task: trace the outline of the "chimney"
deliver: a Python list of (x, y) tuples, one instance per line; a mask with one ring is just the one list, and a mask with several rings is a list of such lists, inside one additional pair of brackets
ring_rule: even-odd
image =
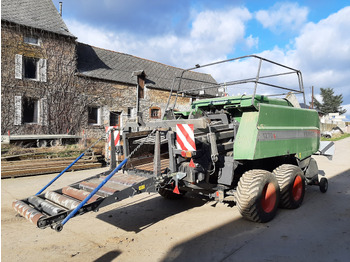
[(59, 13), (62, 18), (62, 2), (59, 2)]

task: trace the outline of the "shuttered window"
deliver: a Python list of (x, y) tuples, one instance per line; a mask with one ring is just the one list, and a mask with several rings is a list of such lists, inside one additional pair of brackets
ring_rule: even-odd
[(48, 125), (48, 107), (47, 98), (45, 97), (41, 99), (32, 98), (28, 97), (15, 96), (14, 107), (14, 125), (31, 124), (37, 124), (45, 126)]
[(39, 100), (37, 99), (25, 97), (23, 99), (23, 123), (36, 123), (37, 125), (39, 118)]
[(47, 60), (45, 59), (41, 59), (30, 57), (26, 57), (16, 53), (15, 58), (15, 78), (18, 79), (26, 79), (39, 81), (43, 82), (47, 82)]
[(22, 124), (22, 97), (20, 96), (15, 96), (14, 106), (15, 112), (14, 121), (14, 125), (16, 125), (17, 126)]

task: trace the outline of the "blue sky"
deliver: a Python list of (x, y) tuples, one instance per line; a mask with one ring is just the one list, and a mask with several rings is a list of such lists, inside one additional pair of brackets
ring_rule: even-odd
[[(319, 88), (333, 87), (336, 94), (343, 94), (344, 99), (343, 107), (347, 109), (346, 118), (350, 120), (350, 1), (340, 0), (329, 1), (323, 0), (290, 1), (226, 0), (180, 0), (176, 1), (156, 0), (84, 0), (63, 1), (63, 18), (71, 32), (78, 37), (78, 41), (99, 47), (129, 54), (183, 68), (191, 67), (196, 64), (201, 64), (251, 54), (256, 54), (275, 61), (302, 70), (304, 83), (308, 103), (311, 96), (311, 86), (315, 86), (315, 95), (319, 98)], [(238, 71), (251, 72), (252, 65), (247, 62), (239, 62), (230, 67), (222, 67), (210, 72), (219, 82), (233, 79), (238, 75)], [(57, 9), (59, 0), (53, 0)], [(226, 79), (227, 75), (234, 78)]]

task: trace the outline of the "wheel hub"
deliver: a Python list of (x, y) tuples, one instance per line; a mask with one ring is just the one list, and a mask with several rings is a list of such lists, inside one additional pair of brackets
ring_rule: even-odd
[(276, 190), (275, 186), (271, 183), (269, 183), (265, 185), (265, 186), (262, 193), (262, 209), (263, 209), (265, 213), (270, 213), (274, 208), (276, 204), (277, 197), (276, 196)]

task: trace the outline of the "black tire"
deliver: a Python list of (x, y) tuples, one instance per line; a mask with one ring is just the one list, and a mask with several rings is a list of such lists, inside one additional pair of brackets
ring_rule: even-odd
[(328, 182), (327, 178), (321, 178), (319, 184), (320, 191), (323, 193), (326, 193), (328, 189)]
[(185, 194), (185, 192), (181, 191), (180, 190), (180, 194), (173, 193), (171, 189), (163, 188), (159, 188), (158, 191), (159, 194), (163, 197), (170, 200), (175, 200), (183, 198), (183, 197)]
[(252, 221), (264, 223), (270, 221), (275, 217), (279, 203), (280, 191), (278, 183), (275, 177), (270, 172), (263, 170), (256, 169), (245, 172), (240, 179), (238, 184), (236, 196), (236, 203), (239, 211), (243, 217), (247, 219)]
[(280, 207), (290, 209), (295, 209), (301, 206), (305, 193), (305, 177), (302, 170), (297, 166), (289, 164), (283, 164), (274, 170), (273, 173), (275, 175), (280, 187), (281, 194), (280, 203)]

